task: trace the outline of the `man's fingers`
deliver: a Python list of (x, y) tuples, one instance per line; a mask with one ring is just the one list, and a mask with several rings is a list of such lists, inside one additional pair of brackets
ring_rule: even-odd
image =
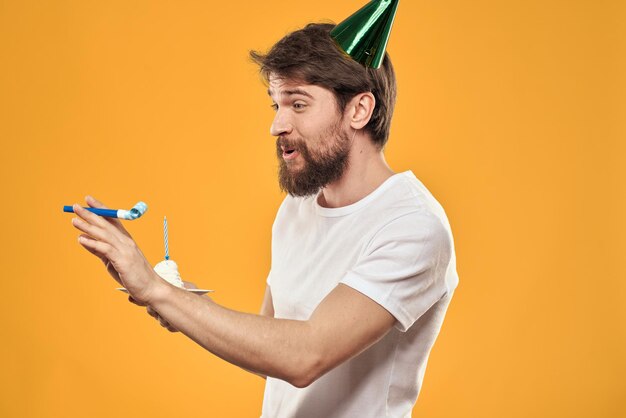
[[(91, 207), (96, 208), (105, 209), (109, 209), (108, 207), (98, 200), (91, 195), (87, 195), (85, 198), (86, 203)], [(106, 217), (105, 220), (113, 225), (122, 232), (126, 235), (130, 237), (130, 235), (123, 226), (119, 219)]]
[(131, 296), (129, 296), (128, 300), (132, 303), (138, 306), (145, 306), (147, 305), (143, 303), (136, 300)]
[(88, 194), (85, 198), (85, 199), (87, 203), (90, 207), (105, 209), (109, 209), (104, 204), (95, 198), (89, 195)]
[(166, 328), (170, 326), (168, 322), (166, 320), (159, 316), (158, 318), (159, 322), (161, 325), (162, 326)]
[(115, 269), (111, 262), (108, 258), (106, 254), (101, 253), (96, 249), (97, 247), (90, 246), (88, 243), (80, 241), (87, 240), (93, 241), (92, 238), (85, 234), (81, 234), (79, 237), (79, 242), (83, 248), (84, 248), (89, 252), (97, 257), (102, 261), (106, 268), (108, 272), (116, 281), (122, 285), (118, 272)]
[(171, 325), (165, 320), (161, 317), (159, 315), (159, 321), (162, 327), (166, 328), (168, 331), (173, 332), (178, 332), (178, 330)]
[(158, 318), (158, 314), (156, 312), (152, 307), (148, 306), (147, 307), (147, 313), (151, 316), (155, 318)]
[(98, 253), (93, 249), (82, 244), (82, 243), (80, 239), (81, 237), (87, 239), (92, 238), (85, 234), (81, 234), (79, 237), (79, 242), (87, 251), (101, 259), (105, 264), (106, 266), (107, 262), (107, 259), (103, 255)]
[(91, 225), (95, 225), (105, 229), (111, 225), (102, 218), (102, 217), (95, 214), (89, 211), (78, 204), (74, 204), (73, 207), (74, 213)]
[(85, 233), (87, 236), (99, 241), (103, 241), (107, 243), (111, 243), (112, 239), (111, 234), (105, 230), (98, 226), (92, 224), (80, 218), (72, 218), (71, 222), (74, 227), (79, 230)]
[(111, 243), (113, 238), (120, 229), (103, 219), (103, 217), (97, 215), (83, 208), (79, 204), (74, 204), (73, 207), (74, 212), (78, 217), (72, 219), (72, 224), (78, 229), (86, 233), (96, 239), (105, 241)]
[(101, 258), (106, 257), (110, 254), (113, 248), (112, 246), (106, 243), (99, 241), (93, 239), (87, 235), (81, 234), (78, 238), (78, 242), (87, 250), (91, 253)]
[(168, 331), (173, 332), (177, 332), (179, 331), (170, 324), (155, 311), (152, 307), (148, 306), (147, 307), (147, 313), (154, 318), (159, 321), (160, 325), (168, 330)]

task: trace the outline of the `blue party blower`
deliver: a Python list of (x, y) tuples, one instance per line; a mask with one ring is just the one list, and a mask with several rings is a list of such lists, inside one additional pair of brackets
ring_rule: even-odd
[[(113, 209), (104, 209), (98, 208), (84, 207), (84, 209), (93, 213), (100, 216), (124, 219), (127, 220), (134, 220), (142, 216), (146, 212), (148, 208), (146, 203), (139, 201), (133, 208), (129, 210), (125, 210), (121, 209), (117, 210)], [(64, 212), (74, 213), (73, 207), (67, 205), (62, 208)]]

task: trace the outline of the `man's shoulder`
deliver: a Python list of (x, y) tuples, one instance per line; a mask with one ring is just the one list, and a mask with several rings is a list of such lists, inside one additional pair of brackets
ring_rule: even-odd
[(445, 228), (450, 228), (443, 208), (422, 182), (410, 170), (392, 176), (369, 195), (353, 204), (339, 208), (325, 208), (316, 203), (317, 195), (304, 197), (295, 197), (287, 194), (283, 200), (277, 212), (276, 221), (284, 220), (290, 223), (300, 220), (307, 222), (314, 218), (334, 218), (333, 223), (349, 224), (354, 223), (366, 223), (370, 232), (376, 230), (391, 222), (410, 225), (432, 223), (439, 223)]
[(383, 184), (384, 189), (371, 203), (368, 208), (373, 214), (383, 220), (391, 221), (395, 219), (408, 221), (415, 220), (435, 220), (446, 214), (440, 204), (422, 182), (410, 171), (406, 171), (395, 175), (388, 180), (388, 184)]
[(405, 213), (407, 218), (422, 222), (428, 222), (441, 223), (445, 228), (449, 228), (449, 225), (446, 213), (443, 207), (427, 187), (410, 171), (405, 171), (401, 176), (395, 187), (393, 192), (389, 198), (389, 206), (398, 208), (401, 215)]

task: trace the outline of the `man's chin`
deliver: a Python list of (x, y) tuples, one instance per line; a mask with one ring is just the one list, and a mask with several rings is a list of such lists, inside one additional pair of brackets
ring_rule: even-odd
[(315, 190), (309, 190), (305, 191), (299, 190), (294, 190), (290, 191), (285, 189), (282, 190), (290, 195), (290, 196), (295, 197), (304, 198), (316, 196), (320, 189), (319, 188)]
[(284, 169), (290, 173), (294, 173), (294, 174), (302, 172), (304, 169), (304, 164), (298, 161), (291, 161), (289, 162), (285, 162), (284, 167)]
[(300, 156), (288, 162), (282, 159), (279, 164), (279, 185), (282, 191), (289, 193), (291, 196), (306, 197), (315, 195), (323, 188), (327, 185), (340, 178), (347, 168), (347, 151), (335, 154), (323, 162), (319, 162), (306, 157), (305, 155)]
[(293, 175), (291, 171), (286, 172), (288, 173), (282, 172), (279, 179), (279, 186), (281, 191), (285, 192), (294, 197), (307, 197), (316, 195), (322, 187), (316, 184), (309, 183), (303, 179)]

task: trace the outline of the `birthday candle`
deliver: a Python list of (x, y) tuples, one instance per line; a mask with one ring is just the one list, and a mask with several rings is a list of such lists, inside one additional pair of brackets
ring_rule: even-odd
[(169, 258), (168, 238), (168, 232), (167, 219), (168, 218), (164, 217), (164, 234), (165, 254), (165, 260), (168, 260)]

